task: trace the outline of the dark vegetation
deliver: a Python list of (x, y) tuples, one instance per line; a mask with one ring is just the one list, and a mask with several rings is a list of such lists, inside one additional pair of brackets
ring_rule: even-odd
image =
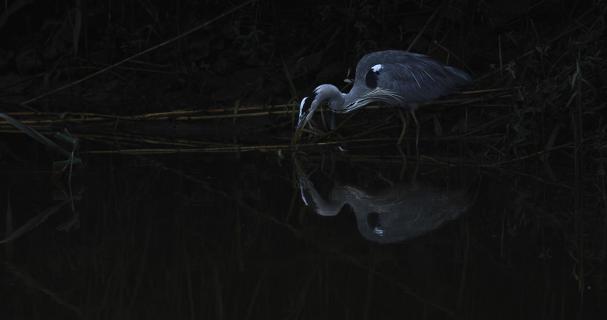
[[(516, 274), (495, 284), (497, 288), (513, 281), (522, 288), (504, 295), (532, 301), (515, 311), (505, 310), (502, 317), (591, 318), (604, 311), (607, 298), (607, 217), (606, 9), (605, 1), (462, 1), (251, 1), (245, 5), (237, 1), (55, 1), (13, 0), (0, 3), (0, 164), (2, 171), (0, 213), (6, 210), (5, 265), (2, 294), (27, 318), (44, 318), (39, 312), (55, 308), (77, 317), (128, 318), (138, 306), (169, 300), (167, 308), (151, 308), (159, 318), (181, 312), (184, 317), (253, 318), (257, 314), (319, 319), (313, 312), (335, 306), (328, 315), (373, 318), (374, 297), (357, 297), (351, 292), (367, 290), (373, 283), (405, 281), (387, 276), (394, 267), (448, 277), (442, 268), (426, 269), (428, 262), (380, 269), (388, 249), (348, 252), (351, 239), (319, 253), (310, 249), (316, 243), (282, 242), (286, 234), (305, 238), (303, 213), (296, 210), (297, 190), (273, 204), (263, 200), (259, 186), (270, 183), (277, 194), (290, 187), (288, 169), (277, 173), (249, 165), (230, 169), (235, 158), (273, 160), (274, 153), (286, 164), (292, 150), (311, 155), (320, 148), (344, 145), (354, 154), (394, 145), (400, 131), (399, 114), (382, 106), (340, 117), (335, 133), (325, 129), (320, 118), (298, 145), (290, 144), (299, 100), (320, 83), (344, 84), (361, 55), (374, 50), (401, 49), (424, 53), (470, 72), (476, 81), (465, 91), (422, 106), (418, 114), (421, 124), (421, 161), (427, 165), (472, 167), (491, 172), (497, 184), (508, 184), (509, 193), (486, 189), (487, 203), (499, 203), (515, 214), (508, 216), (496, 209), (485, 213), (486, 225), (464, 225), (454, 233), (453, 253), (439, 263), (475, 266), (486, 282), (492, 279), (491, 266)], [(430, 300), (404, 286), (396, 290), (424, 305), (413, 314), (432, 318), (475, 317), (476, 304), (499, 305), (499, 298), (483, 300), (481, 279), (465, 288), (446, 288)], [(76, 212), (97, 212), (79, 237), (49, 230), (39, 238), (56, 237), (55, 247), (20, 262), (17, 250), (37, 250), (34, 239), (19, 247), (13, 242), (70, 206), (73, 217), (58, 224), (61, 230), (75, 230), (80, 222)], [(49, 289), (17, 265), (43, 265), (54, 258), (53, 272), (68, 268), (87, 281), (86, 292), (74, 292), (68, 284)], [(127, 154), (129, 175), (112, 166), (94, 171), (86, 185), (92, 190), (112, 188), (106, 198), (75, 203), (80, 194), (73, 173), (84, 164), (93, 166), (119, 154)], [(174, 218), (161, 216), (141, 227), (142, 212), (181, 210), (189, 206), (208, 211), (220, 209), (238, 213), (215, 220), (176, 213)], [(41, 194), (52, 189), (63, 195), (44, 198), (53, 204), (32, 203), (33, 218), (11, 218), (19, 202), (30, 206), (28, 192)], [(397, 152), (372, 154), (374, 165), (383, 165), (413, 158), (408, 146)], [(147, 248), (157, 248), (171, 263), (150, 273), (165, 282), (146, 282), (140, 270), (163, 262)], [(73, 256), (60, 246), (82, 240), (77, 262), (46, 255)], [(399, 254), (413, 254), (439, 246), (423, 238)], [(166, 195), (184, 208), (146, 200), (140, 192)], [(27, 175), (40, 169), (52, 170), (52, 181), (41, 182)], [(46, 301), (32, 313), (20, 297), (33, 297)], [(280, 217), (253, 219), (248, 214), (281, 211)], [(527, 267), (533, 269), (543, 280), (515, 275)], [(524, 256), (526, 245), (541, 253), (540, 262), (532, 263), (538, 256)], [(32, 292), (14, 296), (12, 286), (23, 286)], [(271, 301), (276, 298), (288, 306), (276, 312)], [(203, 242), (198, 227), (214, 237), (210, 243)], [(297, 280), (286, 282), (278, 275), (291, 272)], [(444, 296), (454, 292), (461, 295), (455, 304)], [(441, 287), (441, 279), (433, 278), (426, 286)], [(353, 264), (360, 268), (343, 274), (340, 269)], [(185, 237), (191, 235), (204, 244), (202, 249)], [(115, 242), (131, 241), (112, 254)], [(469, 250), (476, 251), (478, 262), (467, 260)], [(368, 277), (361, 286), (348, 277)], [(248, 230), (240, 230), (241, 221), (252, 220)], [(457, 268), (455, 284), (467, 274)], [(407, 130), (408, 145), (414, 140), (414, 130)], [(216, 186), (199, 177), (214, 176)], [(391, 292), (392, 305), (403, 303)], [(272, 295), (273, 287), (289, 294)], [(344, 259), (333, 265), (335, 252)], [(210, 173), (219, 161), (226, 166)], [(547, 261), (558, 260), (559, 271)], [(254, 191), (243, 196), (239, 187)], [(161, 186), (167, 180), (179, 187)], [(154, 168), (152, 176), (140, 168)], [(351, 162), (370, 160), (363, 155)], [(242, 155), (248, 151), (263, 152), (255, 155)], [(199, 292), (192, 288), (212, 288)]]
[[(516, 1), (505, 4), (498, 1), (393, 1), (337, 3), (318, 2), (292, 3), (257, 1), (239, 8), (221, 1), (179, 1), (174, 4), (147, 1), (86, 3), (79, 1), (35, 2), (23, 0), (7, 3), (0, 22), (1, 110), (33, 128), (55, 132), (66, 129), (83, 143), (81, 151), (158, 147), (171, 148), (212, 146), (237, 147), (241, 137), (254, 137), (241, 143), (250, 144), (288, 142), (297, 101), (320, 83), (340, 83), (351, 75), (358, 58), (369, 51), (398, 47), (424, 53), (469, 71), (477, 81), (472, 89), (431, 106), (439, 111), (422, 115), (425, 130), (440, 138), (473, 138), (493, 147), (472, 151), (467, 155), (478, 161), (512, 160), (526, 156), (545, 157), (555, 153), (597, 158), (587, 163), (597, 169), (605, 126), (601, 112), (604, 105), (603, 17), (604, 9), (602, 2), (591, 5), (581, 1)], [(345, 124), (367, 139), (374, 126), (365, 123), (363, 129)], [(10, 123), (1, 122), (3, 132), (17, 132)], [(384, 123), (380, 129), (386, 132), (391, 126)], [(379, 136), (390, 140), (393, 132)], [(387, 121), (396, 127), (400, 123)]]

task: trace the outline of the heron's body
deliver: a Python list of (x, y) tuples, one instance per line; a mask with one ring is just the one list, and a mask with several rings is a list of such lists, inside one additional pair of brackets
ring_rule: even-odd
[(317, 108), (324, 103), (327, 103), (332, 111), (340, 113), (349, 112), (356, 110), (372, 103), (380, 103), (405, 108), (410, 111), (414, 111), (416, 104), (423, 102), (430, 101), (453, 92), (458, 88), (471, 82), (470, 76), (463, 71), (440, 63), (425, 55), (397, 50), (388, 50), (370, 53), (362, 57), (356, 66), (355, 80), (349, 93), (342, 93), (334, 85), (326, 84), (318, 86), (310, 97), (306, 97), (301, 101), (298, 128), (302, 128), (309, 120)]

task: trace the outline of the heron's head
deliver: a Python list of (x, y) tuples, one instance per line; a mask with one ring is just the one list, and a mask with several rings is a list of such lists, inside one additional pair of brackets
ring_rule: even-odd
[(300, 103), (299, 113), (298, 118), (297, 129), (302, 129), (305, 125), (312, 117), (319, 104), (315, 99), (316, 94), (312, 94), (311, 96), (303, 98)]
[(323, 103), (327, 103), (330, 109), (337, 110), (343, 106), (344, 102), (343, 94), (334, 85), (324, 84), (317, 87), (310, 96), (302, 99), (300, 106), (297, 128), (299, 130), (304, 127), (307, 122), (311, 119), (314, 113)]

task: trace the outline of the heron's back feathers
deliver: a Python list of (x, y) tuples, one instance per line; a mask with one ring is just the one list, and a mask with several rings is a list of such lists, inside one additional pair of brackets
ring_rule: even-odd
[(357, 65), (355, 82), (350, 92), (345, 96), (346, 104), (343, 108), (344, 113), (374, 102), (381, 102), (403, 106), (409, 104), (429, 101), (454, 92), (459, 88), (471, 83), (472, 79), (466, 72), (453, 67), (442, 64), (426, 55), (396, 50), (388, 50), (370, 53), (364, 56)]
[(457, 85), (458, 87), (462, 87), (468, 85), (472, 83), (472, 77), (467, 73), (466, 72), (456, 68), (449, 66), (445, 66), (444, 68), (450, 73), (455, 76), (458, 81), (457, 80)]

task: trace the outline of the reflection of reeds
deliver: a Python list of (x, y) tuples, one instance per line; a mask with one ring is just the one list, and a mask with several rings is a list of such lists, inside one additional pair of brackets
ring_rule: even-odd
[(25, 286), (29, 288), (39, 292), (48, 297), (58, 305), (64, 307), (72, 312), (80, 318), (82, 318), (82, 313), (80, 309), (76, 306), (67, 301), (63, 298), (57, 293), (47, 287), (38, 281), (31, 275), (26, 272), (26, 271), (19, 268), (15, 265), (6, 262), (4, 264), (5, 270), (17, 279), (21, 281)]
[(57, 212), (64, 206), (72, 201), (72, 199), (67, 199), (55, 205), (54, 205), (39, 213), (34, 217), (20, 227), (10, 233), (6, 235), (4, 239), (0, 240), (0, 244), (5, 244), (13, 241), (21, 237), (34, 229), (39, 226), (46, 221), (49, 217)]
[[(290, 205), (289, 196), (289, 166), (279, 167), (261, 161), (250, 171), (232, 164), (173, 167), (151, 158), (146, 167), (117, 166), (96, 178), (89, 177), (85, 205), (87, 216), (79, 230), (66, 234), (55, 232), (33, 232), (11, 243), (21, 259), (30, 259), (40, 263), (19, 264), (19, 269), (9, 269), (8, 277), (29, 290), (16, 289), (14, 295), (20, 299), (16, 304), (25, 310), (35, 304), (42, 310), (56, 309), (63, 314), (83, 314), (84, 318), (112, 319), (121, 318), (163, 318), (169, 315), (180, 318), (251, 319), (295, 318), (312, 319), (314, 314), (328, 310), (340, 316), (368, 313), (370, 317), (392, 307), (397, 311), (421, 316), (421, 309), (437, 318), (451, 318), (478, 308), (469, 304), (482, 299), (509, 306), (521, 304), (518, 296), (495, 292), (495, 283), (510, 281), (513, 274), (529, 274), (529, 286), (542, 288), (551, 294), (570, 278), (569, 271), (543, 278), (555, 262), (527, 259), (537, 251), (516, 236), (529, 236), (537, 240), (550, 226), (537, 220), (550, 218), (554, 213), (537, 212), (537, 199), (551, 200), (550, 193), (561, 188), (531, 189), (528, 177), (504, 175), (495, 179), (510, 183), (516, 197), (527, 196), (521, 201), (502, 200), (509, 206), (483, 206), (490, 211), (454, 224), (447, 232), (399, 246), (373, 246), (358, 241), (335, 226), (312, 221), (310, 214), (297, 203), (296, 209), (303, 212), (301, 219), (286, 219), (286, 210)], [(270, 174), (276, 182), (273, 187), (261, 186), (263, 194), (258, 200), (251, 199), (244, 183)], [(389, 166), (380, 157), (372, 163), (363, 163), (354, 168), (386, 170), (397, 173), (399, 166)], [(542, 292), (532, 291), (526, 295), (530, 306), (551, 307), (550, 301), (542, 303)], [(230, 173), (215, 173), (222, 179), (206, 178), (209, 170), (225, 170)], [(320, 162), (317, 157), (302, 164), (312, 166)], [(32, 293), (37, 293), (43, 298), (22, 299)], [(488, 222), (478, 224), (479, 215), (486, 217)], [(281, 205), (265, 206), (263, 202), (275, 202)], [(516, 291), (520, 283), (505, 288)], [(503, 223), (501, 243), (498, 236)], [(447, 176), (438, 171), (440, 179)], [(562, 301), (571, 302), (567, 295)], [(337, 167), (347, 166), (343, 161)]]

